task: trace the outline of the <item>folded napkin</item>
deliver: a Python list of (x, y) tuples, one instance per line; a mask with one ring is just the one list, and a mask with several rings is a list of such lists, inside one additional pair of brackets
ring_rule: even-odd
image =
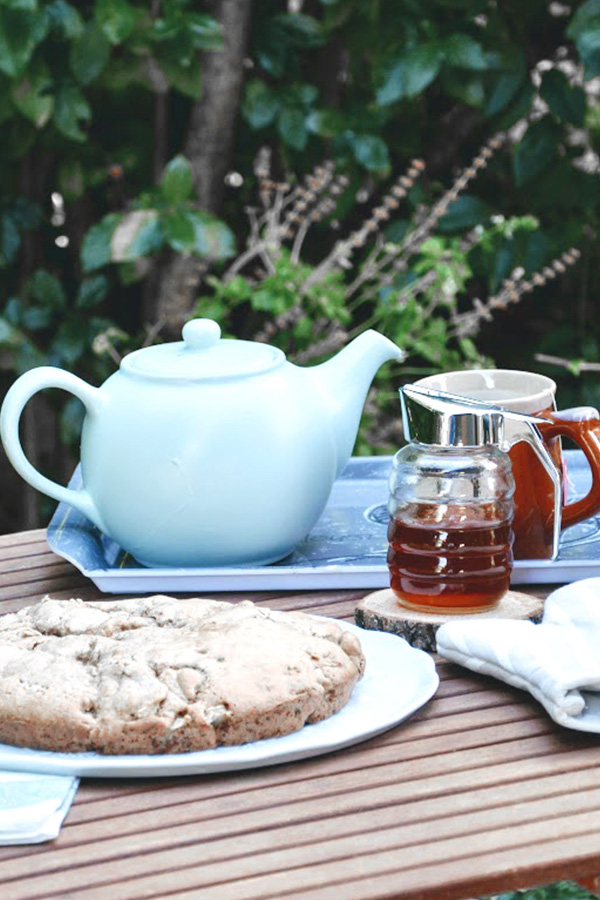
[(54, 839), (58, 834), (75, 795), (79, 782), (76, 777), (0, 771), (0, 846), (37, 843)]
[(491, 675), (517, 687), (527, 690), (541, 703), (556, 722), (567, 727), (600, 733), (600, 578), (591, 578), (559, 588), (547, 598), (541, 623), (492, 619), (465, 618), (447, 623), (439, 628), (436, 635), (437, 649), (440, 655), (475, 671)]

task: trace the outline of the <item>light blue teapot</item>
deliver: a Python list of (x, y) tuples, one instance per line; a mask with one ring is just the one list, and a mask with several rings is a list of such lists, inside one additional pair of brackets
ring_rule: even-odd
[[(0, 415), (0, 433), (8, 457), (21, 476), (42, 493), (73, 506), (145, 566), (164, 567), (263, 565), (285, 557), (306, 536), (323, 511), (335, 478), (345, 466), (352, 451), (366, 394), (377, 369), (387, 360), (403, 358), (402, 350), (376, 331), (366, 331), (325, 364), (304, 368), (289, 363), (280, 349), (260, 343), (222, 338), (216, 321), (195, 318), (183, 326), (183, 341), (149, 347), (129, 354), (102, 387), (94, 388), (72, 373), (53, 367), (36, 367), (18, 378), (6, 395)], [(63, 388), (82, 400), (86, 408), (81, 445), (82, 491), (67, 489), (41, 475), (26, 458), (19, 440), (19, 421), (24, 405), (39, 389)]]

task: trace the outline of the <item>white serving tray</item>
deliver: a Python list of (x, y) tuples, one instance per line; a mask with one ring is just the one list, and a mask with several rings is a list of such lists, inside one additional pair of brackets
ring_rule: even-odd
[[(335, 483), (325, 511), (309, 535), (289, 557), (275, 564), (255, 568), (249, 567), (162, 569), (144, 567), (94, 526), (85, 516), (63, 503), (57, 507), (47, 532), (49, 546), (55, 553), (71, 562), (101, 590), (110, 593), (129, 593), (299, 590), (389, 587), (389, 577), (386, 563), (388, 481), (392, 457), (354, 457)], [(558, 583), (600, 575), (600, 518), (595, 517), (565, 531), (562, 535), (559, 558), (555, 560), (519, 560), (515, 562), (512, 584)], [(582, 451), (575, 450), (564, 453), (568, 475), (568, 493), (570, 501), (586, 493), (590, 483), (590, 474)], [(76, 490), (81, 486), (81, 475), (78, 467), (69, 485)]]
[(321, 722), (309, 725), (291, 734), (238, 746), (225, 746), (210, 750), (171, 754), (106, 756), (96, 753), (64, 753), (29, 749), (0, 744), (0, 769), (93, 777), (143, 777), (209, 774), (255, 768), (295, 761), (345, 748), (368, 739), (394, 727), (426, 703), (437, 690), (439, 679), (432, 658), (424, 652), (411, 647), (403, 638), (382, 632), (366, 631), (348, 623), (337, 622), (344, 628), (353, 632), (359, 637), (366, 659), (365, 676), (356, 686), (347, 705), (338, 713)]

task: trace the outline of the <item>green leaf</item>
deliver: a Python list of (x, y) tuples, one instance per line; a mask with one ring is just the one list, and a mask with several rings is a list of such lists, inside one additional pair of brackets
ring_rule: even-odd
[(516, 184), (519, 188), (528, 183), (544, 171), (556, 156), (557, 138), (556, 127), (548, 116), (529, 126), (525, 136), (515, 150), (513, 164)]
[(485, 92), (483, 79), (480, 74), (463, 72), (455, 68), (443, 70), (441, 78), (442, 86), (446, 92), (464, 104), (478, 108), (483, 106), (485, 99)]
[(215, 50), (222, 49), (224, 42), (223, 36), (220, 24), (210, 15), (199, 13), (193, 13), (187, 12), (185, 20), (188, 31), (192, 34), (194, 45), (198, 50)]
[(54, 98), (51, 92), (53, 82), (50, 73), (43, 63), (30, 65), (27, 75), (12, 89), (12, 99), (19, 112), (28, 119), (39, 129), (45, 125), (51, 116), (54, 105)]
[(192, 173), (190, 164), (184, 156), (178, 155), (171, 160), (166, 166), (161, 180), (160, 187), (161, 192), (168, 204), (175, 205), (182, 203), (190, 197), (193, 188), (192, 181)]
[(600, 17), (600, 0), (586, 0), (576, 11), (566, 31), (566, 36), (575, 41), (591, 26), (595, 25)]
[(587, 0), (576, 12), (566, 31), (566, 35), (575, 42), (582, 62), (584, 66), (587, 80), (600, 74), (600, 0)]
[(75, 307), (88, 309), (97, 305), (105, 300), (108, 288), (108, 281), (102, 274), (84, 279), (81, 284), (78, 290), (75, 302)]
[(319, 47), (325, 43), (326, 36), (319, 22), (311, 16), (299, 13), (280, 14), (273, 17), (272, 23), (282, 35), (282, 37), (297, 47)]
[(290, 307), (290, 303), (286, 302), (286, 298), (283, 292), (277, 290), (273, 287), (259, 286), (254, 291), (251, 298), (251, 304), (253, 309), (266, 312), (272, 315), (279, 315), (285, 312)]
[(289, 42), (283, 40), (271, 23), (271, 28), (267, 27), (264, 34), (260, 36), (259, 42), (255, 52), (257, 62), (267, 73), (275, 78), (280, 78), (285, 74), (290, 61)]
[(8, 8), (22, 10), (29, 10), (27, 11), (37, 10), (38, 6), (38, 0), (3, 0), (3, 5)]
[(387, 169), (390, 164), (388, 149), (384, 140), (378, 136), (372, 135), (356, 135), (353, 144), (354, 153), (356, 160), (368, 170), (376, 172)]
[(492, 88), (484, 109), (484, 116), (489, 117), (494, 116), (508, 105), (517, 92), (524, 80), (525, 74), (525, 66), (523, 61), (522, 66), (511, 72), (504, 72), (499, 75)]
[(52, 351), (57, 354), (62, 362), (71, 365), (77, 362), (89, 348), (87, 330), (82, 322), (77, 319), (69, 319), (60, 325), (55, 338), (52, 344)]
[(528, 278), (538, 271), (552, 259), (553, 252), (553, 248), (551, 240), (547, 234), (538, 227), (534, 231), (530, 232), (525, 243), (525, 250), (521, 257), (522, 264), (525, 270), (525, 276)]
[(138, 13), (128, 0), (96, 0), (94, 7), (94, 16), (96, 22), (109, 42), (114, 45), (122, 44), (131, 34), (135, 26)]
[(600, 21), (597, 21), (578, 36), (576, 43), (580, 57), (585, 69), (585, 76), (587, 80), (600, 75)]
[(49, 328), (52, 323), (53, 317), (53, 313), (52, 308), (36, 306), (25, 307), (22, 311), (21, 320), (22, 327), (29, 331), (40, 331)]
[(265, 82), (258, 80), (252, 80), (247, 84), (242, 109), (242, 114), (252, 129), (264, 128), (272, 122), (280, 109), (280, 104), (277, 97)]
[(186, 254), (193, 253), (196, 248), (196, 230), (192, 219), (188, 211), (176, 211), (162, 216), (162, 225), (165, 238), (170, 247), (177, 252)]
[(108, 264), (111, 260), (111, 242), (114, 231), (123, 218), (121, 214), (112, 213), (105, 216), (87, 232), (82, 245), (81, 256), (82, 267), (85, 272), (92, 271)]
[(545, 100), (553, 114), (560, 120), (578, 127), (582, 127), (584, 122), (586, 103), (585, 93), (581, 87), (570, 85), (564, 73), (556, 69), (544, 72), (539, 95)]
[(388, 65), (384, 71), (382, 80), (376, 94), (377, 103), (381, 106), (389, 105), (402, 99), (405, 93), (405, 67), (404, 60), (400, 58), (390, 65)]
[(438, 43), (420, 45), (406, 52), (386, 69), (376, 95), (377, 103), (381, 106), (386, 106), (403, 98), (410, 98), (422, 92), (438, 75), (442, 60), (442, 56)]
[(504, 238), (496, 254), (490, 280), (490, 293), (495, 293), (500, 287), (502, 282), (509, 276), (515, 265), (515, 242)]
[(97, 79), (107, 64), (110, 57), (110, 43), (100, 29), (92, 23), (88, 23), (79, 39), (72, 44), (70, 55), (70, 66), (71, 70), (80, 84), (87, 85)]
[(449, 64), (458, 68), (484, 71), (491, 68), (488, 56), (480, 43), (473, 38), (465, 34), (453, 34), (443, 42), (443, 52), (445, 61)]
[(477, 196), (462, 193), (450, 207), (448, 212), (440, 220), (437, 227), (440, 232), (462, 231), (470, 229), (488, 220), (493, 213), (492, 208)]
[(497, 126), (501, 129), (507, 129), (522, 118), (528, 115), (531, 109), (536, 93), (533, 85), (528, 78), (518, 89), (511, 101), (497, 121)]
[(306, 116), (303, 110), (297, 107), (287, 107), (282, 110), (277, 119), (277, 129), (284, 143), (288, 146), (300, 151), (304, 149), (307, 143), (308, 137), (308, 132), (306, 122)]
[(303, 106), (309, 107), (313, 105), (318, 96), (318, 90), (314, 85), (306, 83), (297, 83), (289, 87), (288, 93), (292, 100)]
[(18, 77), (25, 69), (36, 47), (43, 39), (47, 33), (49, 21), (44, 12), (39, 10), (25, 10), (13, 9), (0, 6), (0, 70), (11, 78)]
[(91, 109), (83, 94), (75, 85), (63, 84), (56, 94), (53, 121), (57, 129), (65, 136), (77, 142), (83, 142), (86, 138), (85, 132), (81, 129), (80, 125), (90, 120), (91, 116)]
[(48, 364), (55, 361), (49, 359), (48, 355), (39, 349), (23, 334), (15, 356), (14, 367), (17, 374), (21, 374), (35, 367)]
[(0, 347), (7, 349), (13, 349), (21, 344), (22, 344), (24, 338), (17, 328), (4, 318), (0, 317)]
[(343, 113), (335, 109), (324, 109), (320, 110), (314, 110), (307, 115), (306, 122), (306, 126), (309, 132), (316, 134), (322, 137), (334, 137), (339, 135), (343, 131), (345, 120)]
[(111, 246), (111, 261), (120, 263), (151, 255), (159, 250), (164, 244), (164, 235), (161, 228), (158, 213), (153, 209), (143, 209), (130, 212), (121, 218), (113, 232), (110, 240)]
[(45, 269), (38, 269), (31, 276), (28, 281), (28, 286), (32, 296), (36, 300), (43, 306), (55, 310), (65, 310), (67, 303), (65, 293), (60, 281), (53, 275)]
[(192, 210), (188, 214), (195, 229), (195, 253), (217, 261), (226, 259), (235, 255), (236, 249), (235, 236), (226, 224), (204, 212)]
[(20, 321), (22, 307), (23, 305), (20, 299), (16, 297), (10, 297), (6, 303), (4, 309), (4, 317), (12, 326), (17, 327)]
[(46, 12), (49, 24), (49, 29), (57, 34), (60, 38), (70, 40), (78, 38), (83, 31), (84, 26), (79, 12), (70, 4), (64, 0), (54, 0), (54, 2), (48, 4), (46, 8)]
[(21, 240), (19, 231), (12, 216), (5, 212), (0, 217), (0, 268), (6, 267), (9, 264), (14, 261), (20, 246)]

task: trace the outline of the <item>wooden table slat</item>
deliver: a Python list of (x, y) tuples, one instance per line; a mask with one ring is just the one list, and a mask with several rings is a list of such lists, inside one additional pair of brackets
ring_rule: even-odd
[[(509, 793), (495, 794), (495, 805), (490, 807), (489, 789), (479, 792), (472, 807), (466, 803), (463, 811), (457, 811), (451, 803), (448, 815), (439, 814), (439, 805), (435, 800), (419, 806), (409, 803), (405, 814), (400, 815), (395, 807), (383, 808), (377, 818), (377, 826), (371, 829), (380, 839), (380, 846), (400, 847), (421, 843), (430, 833), (434, 810), (436, 827), (436, 839), (460, 834), (475, 836), (486, 831), (529, 821), (533, 822), (566, 814), (600, 809), (600, 787), (592, 791), (578, 790), (577, 778), (571, 780), (568, 788), (562, 787), (556, 778), (538, 787), (535, 782), (519, 792), (516, 785)], [(357, 831), (356, 816), (340, 815), (307, 822), (289, 822), (274, 831), (252, 826), (244, 835), (224, 833), (223, 838), (203, 842), (201, 856), (203, 864), (242, 858), (252, 854), (268, 854), (273, 843), (280, 852), (347, 838), (352, 852), (358, 855), (363, 845), (364, 829)], [(130, 865), (142, 874), (147, 870), (147, 854), (160, 854), (162, 868), (199, 862), (194, 824), (201, 828), (203, 823), (182, 821), (174, 825), (170, 819), (161, 823), (161, 827), (151, 831), (133, 831), (126, 843), (128, 859), (141, 858)], [(35, 874), (41, 877), (53, 872), (66, 871), (90, 861), (90, 848), (78, 843), (38, 856)], [(114, 831), (103, 840), (90, 836), (94, 841), (93, 867), (95, 873), (102, 861), (118, 859), (122, 846), (121, 836), (115, 838)], [(18, 876), (21, 866), (14, 863), (3, 865), (0, 871), (4, 884)], [(67, 827), (65, 836), (67, 840), (77, 828)], [(259, 865), (266, 872), (267, 863), (264, 858)], [(184, 847), (180, 854), (177, 847)]]
[[(531, 844), (543, 823), (560, 818), (565, 821), (570, 833), (592, 833), (600, 819), (600, 788), (586, 794), (578, 793), (455, 816), (436, 818), (436, 841), (430, 839), (431, 821), (416, 823), (409, 829), (402, 823), (368, 832), (355, 832), (341, 838), (332, 826), (318, 836), (309, 827), (289, 829), (288, 842), (279, 832), (273, 836), (257, 832), (245, 837), (243, 846), (238, 838), (227, 838), (217, 846), (209, 844), (200, 850), (194, 843), (172, 849), (166, 837), (158, 855), (153, 858), (152, 875), (147, 875), (150, 849), (144, 845), (143, 835), (137, 835), (136, 856), (130, 843), (127, 858), (113, 858), (106, 842), (97, 846), (94, 864), (86, 874), (86, 888), (79, 896), (92, 900), (99, 896), (93, 885), (105, 886), (119, 880), (119, 900), (130, 900), (159, 891), (166, 895), (172, 882), (172, 873), (177, 872), (180, 887), (206, 887), (230, 882), (231, 862), (236, 862), (235, 879), (264, 878), (301, 869), (330, 866), (335, 862), (393, 854), (396, 861), (403, 850), (406, 864), (399, 869), (411, 869), (418, 865), (437, 865), (447, 857), (470, 859), (467, 849), (473, 838), (494, 851), (519, 838)], [(80, 883), (81, 875), (76, 869), (83, 857), (67, 858), (53, 874), (39, 872), (14, 889), (14, 900), (21, 897), (42, 896), (49, 890), (71, 891)], [(8, 885), (8, 879), (3, 872), (3, 883)]]
[[(85, 857), (92, 855), (95, 862), (104, 856), (104, 841), (114, 841), (117, 824), (120, 842), (128, 847), (128, 855), (138, 848), (161, 850), (172, 846), (175, 840), (186, 842), (190, 836), (198, 835), (211, 842), (238, 836), (242, 848), (246, 835), (270, 830), (277, 833), (283, 822), (288, 826), (315, 825), (334, 819), (339, 823), (343, 818), (354, 831), (354, 824), (369, 811), (376, 830), (388, 819), (406, 824), (428, 821), (433, 828), (437, 819), (471, 812), (480, 806), (483, 810), (521, 802), (525, 799), (543, 800), (559, 795), (568, 797), (585, 789), (591, 769), (572, 772), (564, 776), (564, 758), (553, 768), (547, 766), (536, 782), (529, 781), (514, 767), (497, 767), (491, 779), (476, 792), (463, 783), (452, 790), (452, 776), (440, 781), (438, 776), (422, 784), (415, 800), (405, 785), (403, 791), (375, 788), (328, 797), (324, 803), (317, 796), (288, 803), (283, 817), (281, 808), (261, 805), (258, 794), (251, 798), (253, 802), (240, 805), (240, 795), (227, 797), (218, 806), (214, 799), (205, 798), (203, 802), (192, 800), (157, 809), (127, 813), (114, 806), (111, 817), (79, 824), (70, 819), (61, 836), (63, 849), (58, 852), (47, 851), (50, 862), (46, 864), (40, 853), (36, 870), (43, 871), (57, 858), (57, 864), (67, 866), (79, 858), (81, 844), (86, 844)], [(0, 862), (0, 881), (11, 867)]]
[[(248, 839), (258, 840), (263, 851), (274, 841), (279, 846), (293, 846), (363, 832), (356, 815), (331, 813), (318, 820), (296, 820), (291, 815), (285, 824), (268, 827), (260, 821), (260, 812), (244, 816), (245, 830), (240, 832), (225, 828), (220, 837), (212, 836), (202, 841), (202, 859), (210, 859), (253, 852), (254, 843), (248, 844)], [(520, 818), (521, 804), (525, 810), (531, 804), (554, 803), (554, 814), (564, 801), (574, 809), (587, 809), (586, 771), (564, 775), (554, 775), (528, 782), (509, 785), (500, 792), (490, 787), (459, 796), (458, 806), (452, 802), (446, 816), (449, 821), (468, 820), (471, 815), (489, 812), (507, 807), (514, 812), (514, 819)], [(196, 845), (194, 825), (204, 830), (206, 823), (180, 815), (177, 822), (168, 814), (156, 817), (157, 827), (153, 830), (136, 829), (128, 833), (124, 845), (121, 831), (115, 836), (116, 812), (111, 831), (108, 827), (99, 832), (86, 830), (87, 838), (94, 844), (93, 865), (112, 856), (118, 857), (120, 849), (126, 845), (128, 855), (162, 852), (177, 845)], [(61, 847), (48, 846), (37, 848), (36, 874), (54, 871), (91, 861), (90, 848), (70, 839), (82, 829), (68, 822), (61, 835)], [(405, 803), (400, 814), (395, 804), (380, 808), (370, 830), (386, 829), (401, 824), (410, 836), (414, 826), (437, 821), (439, 802), (437, 796), (427, 800)], [(0, 870), (3, 881), (14, 879), (22, 869), (13, 859), (4, 861)], [(32, 853), (31, 847), (15, 848), (25, 855)]]

